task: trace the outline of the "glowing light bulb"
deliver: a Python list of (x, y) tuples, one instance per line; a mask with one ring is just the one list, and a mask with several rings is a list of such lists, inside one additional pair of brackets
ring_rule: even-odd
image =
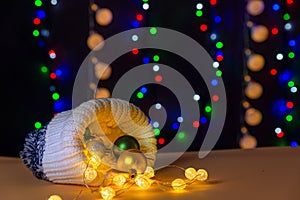
[(200, 181), (206, 181), (208, 178), (208, 172), (204, 169), (198, 169), (197, 171), (197, 175), (196, 179)]
[(275, 129), (275, 133), (278, 134), (282, 131), (282, 129), (278, 127)]
[(85, 170), (84, 175), (84, 176), (87, 181), (93, 181), (97, 176), (97, 172), (94, 168), (90, 167), (89, 167)]
[(202, 3), (198, 3), (196, 6), (197, 9), (201, 10), (203, 8), (203, 4)]
[(153, 125), (154, 128), (158, 128), (159, 127), (159, 123), (158, 122), (154, 122)]
[(185, 171), (185, 177), (190, 180), (194, 179), (197, 175), (197, 173), (196, 169), (195, 169), (191, 167), (189, 169), (188, 167)]
[(155, 72), (159, 71), (159, 66), (158, 65), (154, 65), (153, 67), (153, 71), (155, 71)]
[(276, 55), (276, 59), (278, 60), (282, 60), (283, 58), (283, 54), (279, 53)]
[(121, 174), (119, 174), (113, 177), (113, 182), (116, 186), (120, 187), (124, 185), (126, 181), (126, 178)]
[(96, 168), (101, 164), (101, 160), (98, 159), (100, 158), (93, 156), (90, 158), (89, 164), (94, 168)]
[(171, 184), (172, 188), (176, 191), (180, 191), (185, 189), (186, 188), (186, 184), (184, 180), (180, 178), (176, 178), (178, 179), (173, 180)]
[(52, 195), (47, 199), (50, 200), (62, 200), (62, 198), (58, 195)]
[(155, 104), (155, 108), (159, 110), (160, 108), (161, 110), (161, 106), (162, 107), (160, 103), (156, 103), (158, 104)]
[(132, 41), (137, 41), (138, 40), (138, 36), (137, 35), (133, 35), (132, 37)]
[(193, 98), (195, 101), (199, 101), (200, 99), (200, 95), (196, 94), (193, 96)]
[(115, 190), (111, 187), (108, 186), (106, 187), (101, 188), (100, 192), (103, 199), (106, 200), (111, 200), (115, 195)]
[(148, 3), (144, 3), (142, 7), (143, 7), (144, 10), (148, 10), (149, 8), (149, 4)]
[(213, 61), (213, 66), (214, 68), (218, 68), (219, 66), (219, 62), (215, 61), (214, 63)]
[(292, 93), (296, 93), (297, 91), (297, 86), (296, 88), (295, 86), (290, 89), (290, 90)]
[(178, 117), (177, 120), (180, 124), (181, 123), (183, 122), (183, 117)]
[(152, 180), (150, 179), (146, 176), (142, 175), (138, 175), (135, 179), (135, 183), (142, 189), (146, 189), (150, 188), (151, 184), (152, 184)]
[(217, 39), (217, 35), (214, 33), (213, 33), (210, 35), (210, 39), (213, 40)]
[(145, 169), (144, 175), (148, 177), (149, 178), (150, 178), (154, 177), (155, 173), (153, 168), (149, 166), (147, 166), (146, 171)]

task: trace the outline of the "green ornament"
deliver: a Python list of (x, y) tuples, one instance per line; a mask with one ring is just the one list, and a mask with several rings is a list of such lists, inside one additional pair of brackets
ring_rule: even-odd
[(130, 149), (140, 150), (140, 146), (138, 142), (133, 136), (125, 135), (120, 137), (114, 142), (114, 144), (113, 151), (114, 155), (118, 158), (122, 152), (123, 152)]

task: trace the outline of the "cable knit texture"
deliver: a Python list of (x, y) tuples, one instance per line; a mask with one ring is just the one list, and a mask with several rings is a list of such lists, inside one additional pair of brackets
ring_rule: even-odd
[(83, 175), (87, 165), (87, 159), (84, 152), (85, 147), (84, 140), (84, 134), (88, 128), (93, 136), (101, 139), (107, 151), (102, 159), (102, 163), (112, 166), (116, 165), (116, 160), (111, 150), (114, 142), (117, 138), (123, 135), (130, 135), (136, 138), (140, 144), (141, 151), (146, 156), (148, 165), (153, 166), (155, 161), (157, 148), (156, 141), (152, 127), (149, 123), (147, 117), (139, 108), (128, 102), (120, 99), (108, 98), (106, 99), (93, 99), (83, 103), (74, 109), (62, 112), (56, 115), (49, 123), (46, 129), (44, 140), (45, 144), (43, 148), (43, 155), (39, 154), (41, 161), (41, 168), (40, 172), (51, 181), (56, 183), (75, 184), (84, 184), (83, 179)]

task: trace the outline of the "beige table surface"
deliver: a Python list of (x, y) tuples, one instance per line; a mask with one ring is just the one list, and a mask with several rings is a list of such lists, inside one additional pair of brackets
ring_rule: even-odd
[[(137, 200), (135, 199), (151, 200), (155, 199), (162, 200), (180, 199), (220, 200), (300, 200), (300, 148), (282, 147), (266, 147), (249, 150), (236, 149), (226, 150), (215, 150), (202, 159), (198, 159), (198, 152), (187, 152), (173, 164), (182, 167), (206, 168), (209, 173), (209, 178), (208, 182), (199, 184), (194, 183), (188, 186), (184, 192), (175, 192), (171, 190), (164, 191), (156, 185), (152, 186), (149, 190), (142, 190), (135, 187), (113, 199)], [(60, 185), (37, 179), (32, 174), (23, 164), (19, 158), (7, 157), (0, 157), (0, 200), (47, 200), (51, 194), (58, 194), (65, 200), (73, 200), (80, 193), (77, 199), (101, 199), (85, 187), (72, 185)], [(164, 176), (175, 177), (180, 175), (181, 171), (177, 171), (173, 168), (165, 168), (159, 173), (162, 179)]]

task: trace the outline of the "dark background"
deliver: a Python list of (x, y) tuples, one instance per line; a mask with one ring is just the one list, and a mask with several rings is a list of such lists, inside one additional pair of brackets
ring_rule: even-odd
[[(263, 122), (258, 126), (248, 128), (253, 136), (257, 138), (258, 146), (290, 145), (290, 142), (300, 142), (299, 129), (299, 93), (291, 96), (286, 85), (281, 83), (279, 74), (276, 78), (269, 76), (269, 70), (273, 67), (277, 68), (280, 73), (284, 73), (287, 68), (292, 72), (294, 82), (299, 84), (299, 45), (293, 48), (297, 58), (290, 60), (285, 60), (279, 63), (274, 58), (275, 53), (282, 50), (286, 51), (288, 38), (293, 38), (299, 43), (299, 25), (300, 14), (296, 11), (300, 4), (296, 2), (288, 8), (285, 1), (265, 1), (266, 9), (261, 15), (250, 19), (259, 23), (264, 23), (269, 29), (276, 25), (280, 31), (276, 37), (271, 35), (263, 45), (248, 41), (249, 33), (245, 25), (245, 1), (233, 1), (219, 0), (216, 6), (209, 5), (209, 1), (202, 1), (204, 15), (200, 18), (195, 16), (195, 6), (199, 1), (189, 0), (173, 1), (167, 0), (161, 1), (155, 0), (149, 1), (150, 9), (146, 11), (142, 9), (142, 1), (120, 1), (94, 1), (104, 7), (110, 8), (115, 16), (112, 23), (106, 27), (102, 27), (95, 24), (92, 28), (98, 31), (106, 38), (120, 32), (133, 28), (132, 22), (138, 12), (145, 16), (139, 27), (148, 26), (155, 26), (173, 29), (188, 35), (200, 43), (213, 58), (216, 50), (214, 44), (209, 38), (209, 34), (213, 31), (217, 33), (224, 44), (223, 52), (224, 58), (219, 68), (223, 71), (223, 80), (227, 91), (228, 110), (224, 129), (214, 149), (239, 148), (240, 128), (245, 125), (243, 119), (243, 110), (241, 103), (245, 98), (243, 94), (245, 66), (244, 51), (247, 47), (260, 52), (266, 57), (266, 66), (264, 72), (249, 74), (264, 86), (264, 93), (261, 98), (250, 103), (261, 110), (264, 115)], [(3, 2), (1, 16), (1, 61), (2, 87), (4, 91), (1, 96), (2, 100), (2, 126), (0, 148), (0, 155), (11, 156), (17, 156), (22, 147), (26, 133), (35, 130), (34, 123), (38, 121), (45, 125), (55, 113), (72, 108), (71, 99), (73, 83), (78, 69), (90, 50), (85, 43), (91, 28), (91, 19), (88, 1), (59, 1), (58, 6), (52, 6), (49, 2), (45, 2), (41, 8), (48, 14), (39, 27), (50, 30), (50, 36), (46, 38), (34, 38), (32, 32), (35, 27), (32, 22), (37, 9), (33, 2), (19, 1)], [(115, 61), (112, 65), (114, 71), (110, 79), (101, 83), (108, 88), (112, 88), (114, 84), (125, 70), (140, 64), (142, 56), (157, 53), (161, 56), (161, 62), (173, 66), (183, 73), (202, 94), (200, 103), (202, 107), (210, 102), (204, 82), (201, 77), (193, 72), (191, 66), (178, 56), (152, 49), (141, 51), (138, 57), (133, 58), (130, 54)], [(139, 102), (132, 98), (133, 102), (145, 109), (158, 100), (176, 111), (176, 101), (171, 101), (172, 92), (164, 88), (153, 86), (151, 90), (153, 95)], [(287, 124), (281, 112), (276, 112), (277, 103), (280, 99), (293, 101), (295, 106), (293, 111), (294, 119), (292, 123)], [(52, 72), (59, 68), (63, 70), (64, 76), (56, 80), (50, 79), (48, 75), (42, 74), (40, 70), (41, 65), (47, 65)], [(294, 28), (289, 35), (283, 30), (282, 14), (287, 11), (291, 14)], [(191, 146), (189, 150), (198, 150), (204, 137), (208, 123), (200, 126), (197, 137)], [(174, 130), (170, 128), (170, 120), (160, 134), (168, 141), (172, 138)], [(61, 107), (56, 107), (51, 97), (53, 86), (60, 95)], [(285, 138), (277, 138), (274, 130), (278, 125), (285, 130)], [(51, 60), (47, 53), (49, 49), (55, 49), (57, 53), (57, 59)], [(209, 28), (207, 32), (201, 32), (198, 27), (202, 23), (206, 23)], [(272, 6), (275, 2), (281, 5), (281, 10), (277, 12), (272, 11)], [(222, 17), (221, 23), (215, 23), (212, 18), (217, 15)], [(45, 41), (45, 47), (39, 47), (38, 42)], [(201, 107), (202, 114), (208, 116)]]

